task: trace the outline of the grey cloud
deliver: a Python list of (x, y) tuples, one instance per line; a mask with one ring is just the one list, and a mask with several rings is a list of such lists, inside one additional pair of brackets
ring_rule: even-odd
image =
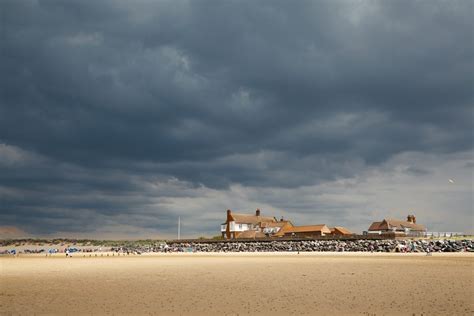
[[(0, 185), (12, 192), (28, 192), (29, 199), (21, 203), (6, 196), (0, 211), (9, 223), (34, 222), (50, 217), (75, 216), (85, 224), (96, 214), (108, 216), (154, 212), (163, 218), (160, 227), (165, 228), (179, 210), (167, 208), (159, 199), (199, 195), (202, 188), (229, 190), (234, 185), (256, 188), (298, 188), (356, 176), (405, 152), (441, 154), (469, 151), (474, 143), (472, 117), (473, 87), (472, 3), (468, 1), (404, 1), (390, 2), (302, 1), (297, 4), (280, 1), (199, 1), (162, 1), (158, 2), (100, 1), (99, 2), (25, 1), (1, 1), (0, 118), (0, 142), (17, 153), (29, 153), (36, 158), (29, 160), (10, 155), (1, 161)], [(150, 187), (150, 183), (165, 183), (164, 192)], [(422, 169), (408, 168), (408, 172), (423, 174)], [(49, 210), (58, 210), (63, 215), (50, 215)], [(59, 231), (63, 224), (59, 219), (54, 229)], [(174, 179), (181, 184), (177, 187), (168, 184)], [(145, 226), (147, 220), (135, 224)], [(325, 205), (330, 210), (334, 202)]]

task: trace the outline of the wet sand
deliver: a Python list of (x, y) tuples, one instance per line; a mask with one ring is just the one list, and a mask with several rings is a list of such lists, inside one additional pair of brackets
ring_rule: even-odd
[(300, 254), (284, 254), (165, 254), (154, 256), (102, 257), (88, 257), (76, 256), (72, 258), (35, 256), (5, 257), (0, 258), (0, 314), (147, 314), (172, 315), (244, 315), (248, 314), (277, 315), (300, 314), (313, 315), (320, 312), (343, 315), (363, 314), (368, 315), (412, 314), (437, 315), (468, 315), (474, 313), (474, 256), (470, 254), (438, 255), (431, 256), (400, 254)]

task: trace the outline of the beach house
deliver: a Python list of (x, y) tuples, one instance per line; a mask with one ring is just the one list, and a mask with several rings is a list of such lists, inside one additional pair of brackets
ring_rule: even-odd
[(408, 215), (406, 221), (394, 219), (384, 219), (379, 222), (373, 222), (370, 226), (368, 230), (368, 234), (381, 234), (399, 236), (425, 236), (427, 231), (424, 226), (416, 223), (416, 217), (413, 215)]
[(231, 210), (227, 210), (227, 215), (226, 222), (221, 225), (221, 233), (223, 238), (227, 239), (242, 238), (246, 238), (265, 237), (265, 234), (262, 229), (270, 223), (278, 223), (277, 219), (274, 217), (266, 217), (261, 215), (260, 209), (257, 209), (255, 214), (249, 214), (233, 213)]

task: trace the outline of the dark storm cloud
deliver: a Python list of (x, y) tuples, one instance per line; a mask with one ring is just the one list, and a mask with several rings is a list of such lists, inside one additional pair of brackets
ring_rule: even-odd
[[(1, 69), (0, 140), (12, 151), (22, 150), (41, 158), (43, 162), (29, 161), (23, 166), (2, 165), (1, 186), (24, 194), (2, 199), (1, 216), (14, 223), (16, 215), (32, 222), (84, 212), (92, 217), (96, 214), (143, 214), (152, 209), (166, 217), (170, 210), (155, 200), (160, 193), (145, 190), (144, 185), (176, 178), (192, 188), (206, 187), (224, 189), (233, 184), (257, 187), (298, 187), (355, 175), (366, 167), (379, 165), (397, 154), (409, 151), (432, 153), (460, 152), (472, 149), (472, 74), (473, 68), (472, 1), (405, 1), (389, 2), (303, 1), (296, 3), (272, 1), (248, 2), (190, 1), (131, 2), (127, 1), (1, 1)], [(172, 188), (162, 196), (175, 196), (182, 188)], [(87, 216), (73, 215), (84, 221), (88, 222)]]

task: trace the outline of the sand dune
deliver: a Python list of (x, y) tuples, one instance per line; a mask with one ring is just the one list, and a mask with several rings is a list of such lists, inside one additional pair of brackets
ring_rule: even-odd
[(470, 254), (459, 254), (447, 256), (379, 255), (359, 255), (279, 254), (214, 255), (182, 254), (172, 255), (119, 257), (75, 257), (71, 258), (34, 256), (0, 258), (0, 313), (39, 314), (130, 314), (239, 315), (254, 314), (277, 315), (300, 314), (314, 315), (319, 312), (342, 314), (384, 314), (465, 315), (474, 313), (473, 296), (473, 279), (474, 257)]

